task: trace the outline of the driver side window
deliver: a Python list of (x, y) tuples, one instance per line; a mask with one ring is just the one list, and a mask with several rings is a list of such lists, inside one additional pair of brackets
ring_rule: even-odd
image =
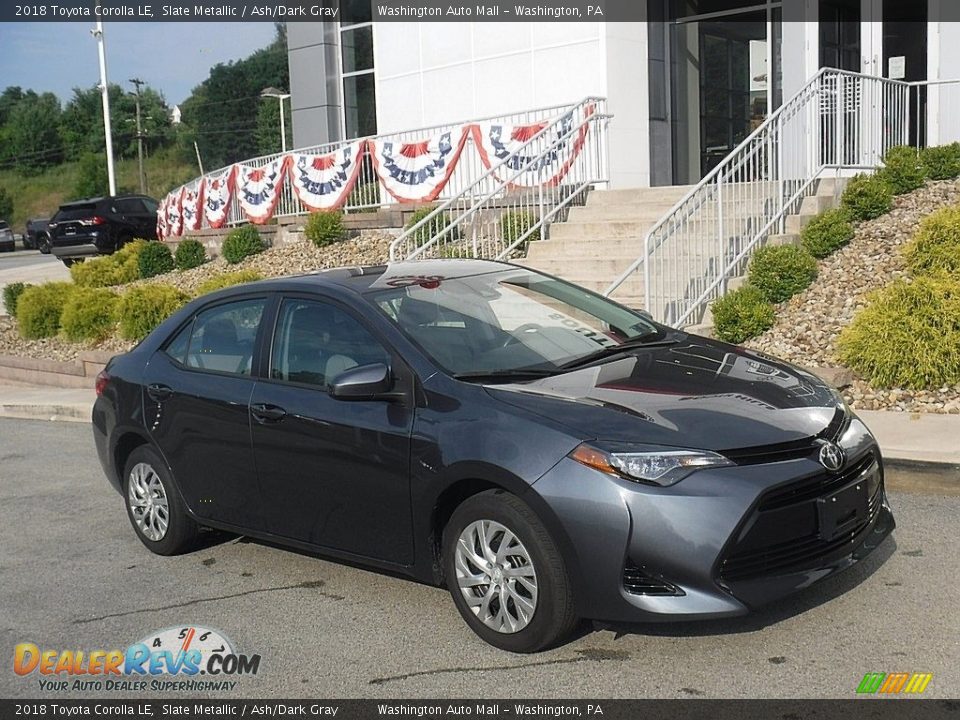
[(266, 302), (263, 298), (221, 304), (200, 313), (169, 345), (167, 353), (186, 366), (195, 369), (250, 376), (256, 336)]

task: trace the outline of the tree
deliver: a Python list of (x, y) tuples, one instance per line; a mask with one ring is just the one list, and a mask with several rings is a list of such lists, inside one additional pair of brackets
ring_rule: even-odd
[(12, 150), (11, 154), (21, 172), (29, 172), (39, 168), (57, 164), (63, 160), (63, 148), (59, 132), (61, 109), (59, 101), (53, 93), (38, 95), (29, 91), (12, 109), (8, 125), (8, 142)]
[[(271, 97), (261, 98), (257, 117), (256, 140), (258, 154), (273, 154), (282, 152), (282, 146), (280, 134), (280, 105), (277, 98)], [(288, 149), (292, 147), (292, 125), (289, 99), (283, 100), (285, 117), (285, 131)]]
[(98, 154), (87, 152), (80, 157), (78, 179), (73, 190), (73, 199), (80, 199), (107, 195), (109, 191), (109, 182), (106, 164), (105, 152)]
[(12, 199), (4, 187), (0, 186), (0, 219), (10, 222), (12, 220), (14, 207)]

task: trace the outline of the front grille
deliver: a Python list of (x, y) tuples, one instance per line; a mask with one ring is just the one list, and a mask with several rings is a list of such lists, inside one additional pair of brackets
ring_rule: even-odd
[(826, 496), (852, 482), (875, 463), (874, 455), (870, 453), (839, 475), (818, 475), (774, 490), (763, 496), (756, 509), (746, 521), (740, 537), (720, 563), (719, 576), (724, 581), (740, 580), (779, 573), (810, 566), (856, 545), (862, 541), (880, 509), (883, 489), (880, 468), (864, 479), (868, 486), (867, 517), (837, 536), (827, 540), (819, 535), (817, 499)]
[(657, 596), (675, 596), (684, 594), (682, 590), (671, 583), (650, 574), (636, 565), (632, 560), (628, 560), (623, 570), (623, 587), (629, 593), (638, 595)]
[(773, 463), (805, 458), (813, 456), (819, 451), (823, 440), (836, 442), (849, 425), (850, 418), (842, 408), (838, 408), (828, 426), (815, 436), (789, 442), (751, 447), (720, 450), (719, 453), (738, 465), (749, 465)]

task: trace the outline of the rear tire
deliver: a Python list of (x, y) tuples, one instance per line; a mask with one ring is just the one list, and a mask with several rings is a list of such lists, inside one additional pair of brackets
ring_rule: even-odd
[(148, 549), (159, 555), (176, 555), (189, 551), (194, 547), (199, 535), (199, 526), (187, 513), (168, 468), (159, 453), (147, 444), (133, 450), (127, 461), (124, 471), (124, 500), (129, 520), (137, 536)]
[(50, 242), (49, 237), (44, 234), (39, 234), (36, 239), (36, 247), (41, 254), (50, 254)]
[(443, 560), (447, 586), (461, 615), (474, 632), (491, 645), (510, 652), (529, 653), (546, 649), (560, 642), (570, 634), (577, 623), (573, 596), (562, 555), (537, 515), (520, 498), (501, 490), (493, 490), (471, 496), (455, 510), (445, 528), (443, 536)]

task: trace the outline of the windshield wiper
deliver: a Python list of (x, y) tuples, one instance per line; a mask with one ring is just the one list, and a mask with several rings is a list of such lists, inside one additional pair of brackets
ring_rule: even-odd
[(608, 346), (558, 366), (558, 369), (563, 371), (585, 367), (599, 361), (626, 354), (631, 350), (642, 348), (662, 347), (672, 345), (679, 341), (674, 338), (657, 338), (658, 333), (638, 337), (615, 346)]
[(535, 379), (553, 376), (557, 374), (557, 370), (540, 369), (532, 368), (519, 368), (515, 369), (508, 369), (476, 371), (457, 373), (452, 376), (458, 380), (472, 381), (481, 380), (514, 380)]

